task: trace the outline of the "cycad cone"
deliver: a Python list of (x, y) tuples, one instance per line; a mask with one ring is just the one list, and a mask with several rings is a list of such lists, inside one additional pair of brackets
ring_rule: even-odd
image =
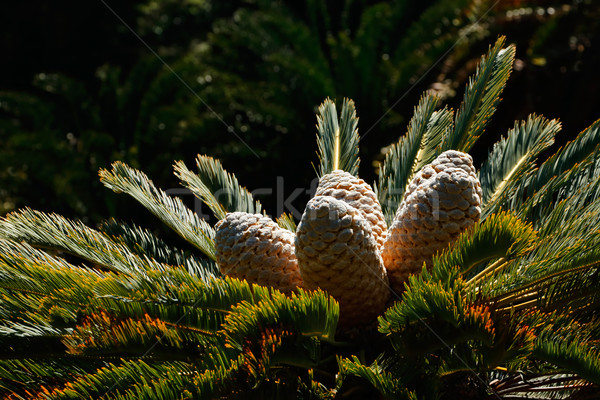
[(324, 175), (320, 180), (315, 196), (330, 196), (343, 201), (355, 208), (361, 213), (362, 217), (370, 223), (372, 229), (372, 233), (378, 245), (378, 249), (381, 251), (387, 235), (387, 226), (382, 211), (381, 207), (376, 195), (369, 184), (363, 180), (345, 171), (340, 170), (336, 170), (331, 173)]
[(289, 293), (302, 284), (297, 261), (294, 251), (294, 234), (280, 227), (268, 217), (258, 214), (253, 214), (242, 212), (227, 213), (225, 218), (217, 223), (215, 241), (217, 262), (222, 273), (231, 276), (264, 286), (270, 286), (284, 292)]
[(420, 272), (424, 263), (430, 264), (433, 256), (458, 238), (459, 234), (477, 222), (480, 218), (482, 193), (480, 184), (470, 155), (457, 151), (450, 150), (443, 153), (417, 173), (409, 186), (388, 233), (383, 249), (382, 255), (392, 288), (398, 292), (402, 292), (409, 275)]
[(309, 201), (296, 231), (296, 253), (302, 278), (307, 289), (321, 288), (326, 291), (340, 303), (340, 326), (348, 327), (368, 323), (382, 313), (389, 296), (388, 280), (378, 248), (377, 242), (370, 224), (359, 210), (343, 201), (330, 196), (317, 196)]

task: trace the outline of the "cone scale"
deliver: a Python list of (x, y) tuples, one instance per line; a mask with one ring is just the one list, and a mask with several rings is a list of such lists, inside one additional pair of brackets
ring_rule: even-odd
[(294, 251), (294, 234), (280, 227), (268, 217), (258, 214), (251, 214), (243, 212), (227, 213), (225, 218), (217, 223), (215, 241), (217, 262), (223, 274), (261, 285), (272, 287), (289, 294), (303, 283), (299, 273), (297, 260)]
[(377, 243), (379, 251), (381, 250), (387, 234), (387, 227), (382, 210), (376, 195), (369, 184), (363, 180), (347, 172), (340, 170), (336, 170), (331, 173), (325, 175), (320, 179), (315, 196), (330, 196), (345, 202), (359, 211), (364, 219), (371, 225), (373, 235)]

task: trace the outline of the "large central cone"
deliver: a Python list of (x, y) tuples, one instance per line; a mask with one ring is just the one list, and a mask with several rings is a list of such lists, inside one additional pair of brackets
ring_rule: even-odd
[(326, 291), (340, 303), (340, 326), (352, 326), (370, 322), (383, 312), (389, 296), (389, 289), (386, 273), (370, 223), (364, 219), (358, 210), (344, 202), (329, 196), (318, 196), (309, 201), (297, 230), (296, 241), (296, 254), (300, 271), (305, 287), (309, 289), (321, 288)]

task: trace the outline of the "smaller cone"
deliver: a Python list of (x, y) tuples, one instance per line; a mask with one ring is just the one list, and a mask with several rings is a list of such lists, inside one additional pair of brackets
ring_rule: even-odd
[(340, 326), (347, 327), (368, 323), (373, 320), (384, 311), (389, 295), (388, 281), (371, 227), (358, 210), (344, 202), (329, 196), (317, 196), (310, 200), (299, 224), (296, 235), (296, 253), (302, 278), (307, 289), (321, 288), (326, 291), (340, 303)]
[(419, 273), (426, 262), (429, 266), (434, 255), (456, 240), (461, 233), (480, 220), (482, 192), (470, 155), (457, 151), (451, 150), (443, 153), (417, 173), (409, 186), (392, 224), (388, 232), (388, 236), (383, 248), (382, 255), (392, 288), (398, 292), (402, 292), (409, 275)]
[(342, 170), (334, 170), (334, 171), (321, 177), (315, 196), (330, 196), (343, 201), (355, 208), (360, 212), (364, 219), (370, 223), (373, 235), (378, 245), (380, 252), (387, 235), (387, 227), (381, 206), (371, 186), (362, 179), (358, 178), (347, 172)]
[(265, 286), (270, 286), (288, 294), (303, 284), (300, 276), (296, 257), (294, 253), (294, 234), (280, 227), (268, 217), (258, 214), (251, 214), (243, 212), (227, 213), (225, 218), (215, 225), (216, 231), (215, 241), (217, 262), (223, 274)]

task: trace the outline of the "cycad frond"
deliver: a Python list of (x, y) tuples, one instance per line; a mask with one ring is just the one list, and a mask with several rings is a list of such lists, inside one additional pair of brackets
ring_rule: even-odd
[(396, 211), (402, 199), (407, 186), (415, 174), (425, 165), (430, 162), (438, 155), (439, 147), (444, 134), (452, 126), (452, 112), (447, 110), (435, 111), (439, 99), (431, 93), (427, 93), (422, 96), (409, 124), (407, 133), (397, 143), (392, 145), (386, 156), (379, 173), (380, 178), (377, 187), (377, 195), (388, 224), (391, 224)]
[(114, 162), (111, 171), (101, 169), (99, 173), (100, 179), (105, 186), (118, 193), (123, 192), (132, 196), (157, 217), (181, 236), (211, 258), (215, 260), (214, 231), (211, 226), (186, 207), (180, 199), (170, 197), (162, 191), (156, 188), (146, 175), (121, 162)]
[(553, 364), (563, 368), (567, 371), (572, 371), (582, 378), (600, 385), (600, 352), (596, 343), (578, 339), (576, 336), (566, 336), (551, 330), (547, 330), (537, 338), (532, 355), (536, 358)]
[(482, 57), (474, 76), (470, 78), (461, 104), (456, 116), (454, 130), (443, 139), (442, 150), (453, 149), (468, 152), (484, 131), (500, 100), (500, 96), (510, 75), (515, 54), (514, 46), (503, 47), (505, 43), (505, 37), (500, 37), (486, 55)]
[(292, 232), (295, 232), (297, 227), (293, 217), (292, 215), (287, 213), (283, 213), (280, 217), (278, 217), (276, 221), (279, 226)]
[(574, 169), (579, 164), (590, 157), (594, 159), (598, 157), (597, 153), (600, 148), (600, 119), (584, 130), (572, 141), (566, 145), (542, 164), (528, 186), (528, 188), (537, 191), (553, 177), (562, 175), (567, 171)]
[[(59, 322), (62, 327), (70, 315), (71, 326), (77, 321), (76, 316), (84, 309), (89, 313), (109, 311), (123, 317), (144, 321), (146, 314), (159, 318), (166, 323), (175, 323), (181, 326), (185, 325), (205, 331), (217, 331), (223, 322), (225, 316), (234, 305), (244, 300), (253, 302), (253, 296), (247, 283), (229, 279), (214, 279), (206, 283), (184, 270), (148, 271), (146, 275), (132, 277), (73, 266), (64, 261), (23, 244), (0, 241), (1, 249), (0, 264), (3, 272), (0, 278), (0, 286), (3, 290), (22, 293), (24, 298), (14, 297), (12, 302), (3, 302), (0, 310), (3, 316), (20, 321), (41, 323), (40, 318), (45, 318), (48, 323), (54, 321), (50, 327)], [(67, 316), (55, 315), (60, 307)], [(45, 303), (53, 306), (43, 307)]]
[(7, 359), (0, 361), (0, 395), (12, 395), (14, 399), (30, 399), (34, 398), (42, 387), (51, 387), (58, 382), (65, 382), (77, 379), (78, 377), (93, 373), (97, 370), (105, 365), (105, 361), (79, 359), (75, 357), (67, 357), (64, 359), (56, 358), (41, 362), (35, 358)]
[[(93, 373), (85, 375), (67, 383), (61, 388), (50, 390), (42, 388), (40, 399), (45, 390), (47, 397), (54, 399), (71, 399), (92, 398), (115, 399), (154, 399), (158, 398), (173, 399), (181, 398), (182, 392), (195, 393), (198, 397), (200, 387), (194, 387), (198, 378), (197, 371), (190, 365), (182, 362), (164, 363), (145, 362), (141, 360), (126, 360), (122, 362), (113, 362)], [(206, 385), (202, 389), (209, 389)]]
[(319, 152), (318, 151), (320, 163), (319, 175), (322, 176), (335, 170), (340, 169), (348, 172), (356, 176), (358, 173), (359, 164), (358, 149), (359, 137), (357, 125), (358, 121), (353, 101), (348, 99), (344, 99), (339, 120), (335, 104), (332, 100), (327, 99), (319, 106), (319, 113), (317, 117), (317, 141)]
[(247, 189), (239, 186), (236, 176), (224, 170), (220, 162), (211, 157), (200, 155), (196, 159), (198, 170), (197, 174), (190, 171), (182, 161), (179, 161), (174, 164), (175, 173), (185, 186), (189, 189), (210, 208), (218, 219), (224, 219), (227, 212), (233, 212), (238, 211), (252, 213), (260, 213), (262, 207), (259, 201), (254, 201), (252, 194)]
[(130, 225), (124, 222), (111, 219), (103, 222), (100, 226), (100, 231), (109, 236), (112, 240), (125, 246), (132, 252), (141, 257), (149, 257), (157, 262), (175, 266), (183, 266), (191, 273), (200, 277), (203, 281), (207, 281), (211, 276), (220, 276), (220, 272), (215, 262), (211, 259), (198, 257), (193, 254), (189, 254), (177, 248), (170, 246), (149, 231), (134, 224)]
[(115, 317), (106, 312), (95, 312), (81, 319), (78, 325), (63, 341), (67, 353), (74, 355), (107, 357), (108, 356), (147, 357), (169, 361), (197, 360), (202, 357), (202, 353), (210, 346), (223, 346), (219, 337), (216, 333), (183, 324), (176, 324), (163, 321), (146, 314), (145, 317), (131, 318)]
[(506, 199), (504, 206), (517, 211), (524, 217), (528, 218), (536, 225), (544, 221), (558, 203), (564, 200), (572, 201), (583, 196), (587, 202), (597, 199), (599, 195), (598, 180), (600, 176), (600, 119), (579, 134), (577, 138), (567, 144), (541, 164), (537, 170), (526, 179), (520, 181), (515, 185), (511, 196)]
[(107, 269), (128, 274), (135, 274), (145, 270), (156, 269), (160, 270), (166, 267), (146, 257), (139, 257), (124, 246), (112, 240), (106, 235), (90, 228), (79, 222), (71, 221), (57, 214), (47, 214), (29, 209), (24, 209), (9, 214), (0, 220), (0, 236), (16, 241), (24, 241), (34, 246), (62, 251), (75, 255)]
[(536, 400), (585, 400), (597, 398), (600, 393), (598, 386), (583, 380), (575, 374), (568, 373), (550, 372), (546, 374), (536, 374), (536, 376), (526, 377), (519, 373), (517, 374), (494, 371), (490, 376), (490, 386), (495, 393), (503, 399), (512, 399), (519, 400), (523, 399)]
[(442, 283), (438, 282), (424, 269), (421, 276), (411, 276), (401, 302), (396, 303), (386, 311), (384, 315), (379, 318), (379, 329), (381, 333), (388, 335), (390, 340), (396, 349), (404, 354), (417, 355), (430, 353), (443, 348), (447, 345), (465, 344), (469, 341), (474, 340), (482, 341), (488, 346), (493, 346), (496, 339), (496, 334), (491, 310), (485, 305), (470, 304), (461, 294), (460, 282), (451, 287), (445, 287)]
[[(509, 264), (505, 269), (498, 269), (486, 280), (481, 282), (480, 290), (489, 295), (497, 306), (508, 312), (524, 309), (539, 307), (550, 311), (567, 309), (575, 317), (593, 314), (597, 307), (600, 300), (597, 294), (600, 289), (600, 283), (598, 276), (600, 269), (600, 248), (597, 236), (595, 242), (589, 245), (584, 242), (566, 240), (564, 246), (556, 246), (561, 241), (542, 241), (539, 252), (533, 252), (518, 263)], [(557, 249), (553, 253), (552, 248)]]
[(526, 122), (516, 123), (514, 127), (508, 132), (507, 136), (496, 143), (479, 171), (479, 177), (483, 192), (484, 216), (497, 210), (497, 206), (503, 203), (503, 199), (507, 197), (516, 184), (528, 174), (534, 168), (534, 162), (540, 153), (554, 143), (554, 137), (560, 130), (560, 123), (556, 120), (548, 120), (540, 116), (530, 115)]
[(399, 399), (416, 400), (417, 398), (416, 394), (406, 389), (405, 385), (391, 374), (385, 371), (376, 361), (372, 364), (368, 366), (361, 363), (358, 357), (354, 356), (350, 359), (338, 357), (337, 360), (339, 368), (339, 373), (337, 377), (337, 382), (338, 390), (347, 376), (356, 376), (364, 379), (370, 383), (375, 388), (379, 391), (379, 393), (387, 398)]
[[(33, 353), (39, 358), (52, 358), (58, 354), (62, 354), (66, 349), (62, 341), (62, 336), (68, 334), (68, 329), (59, 329), (53, 328), (44, 323), (46, 321), (33, 321), (25, 323), (19, 323), (8, 320), (0, 323), (0, 347), (1, 345), (0, 356), (3, 359), (19, 359), (26, 358)], [(29, 315), (24, 315), (22, 319), (28, 319)]]
[[(484, 221), (477, 224), (472, 228), (461, 234), (453, 246), (434, 258), (432, 273), (436, 279), (450, 284), (447, 279), (452, 279), (449, 273), (454, 267), (460, 267), (456, 272), (464, 276), (472, 272), (474, 268), (479, 267), (476, 271), (480, 272), (468, 283), (472, 284), (492, 274), (495, 267), (513, 260), (517, 257), (521, 257), (531, 250), (537, 236), (530, 224), (525, 223), (511, 213), (502, 212), (497, 214), (493, 214)], [(487, 270), (480, 271), (481, 267), (485, 266), (487, 262), (500, 258), (501, 263), (496, 263)]]
[(254, 286), (254, 294), (257, 299), (256, 303), (241, 302), (226, 318), (226, 322), (223, 328), (229, 343), (233, 346), (242, 346), (244, 339), (258, 336), (264, 326), (273, 326), (294, 327), (294, 332), (304, 335), (312, 336), (327, 341), (333, 341), (339, 315), (339, 304), (320, 289), (310, 293), (301, 289), (289, 297), (277, 291)]

